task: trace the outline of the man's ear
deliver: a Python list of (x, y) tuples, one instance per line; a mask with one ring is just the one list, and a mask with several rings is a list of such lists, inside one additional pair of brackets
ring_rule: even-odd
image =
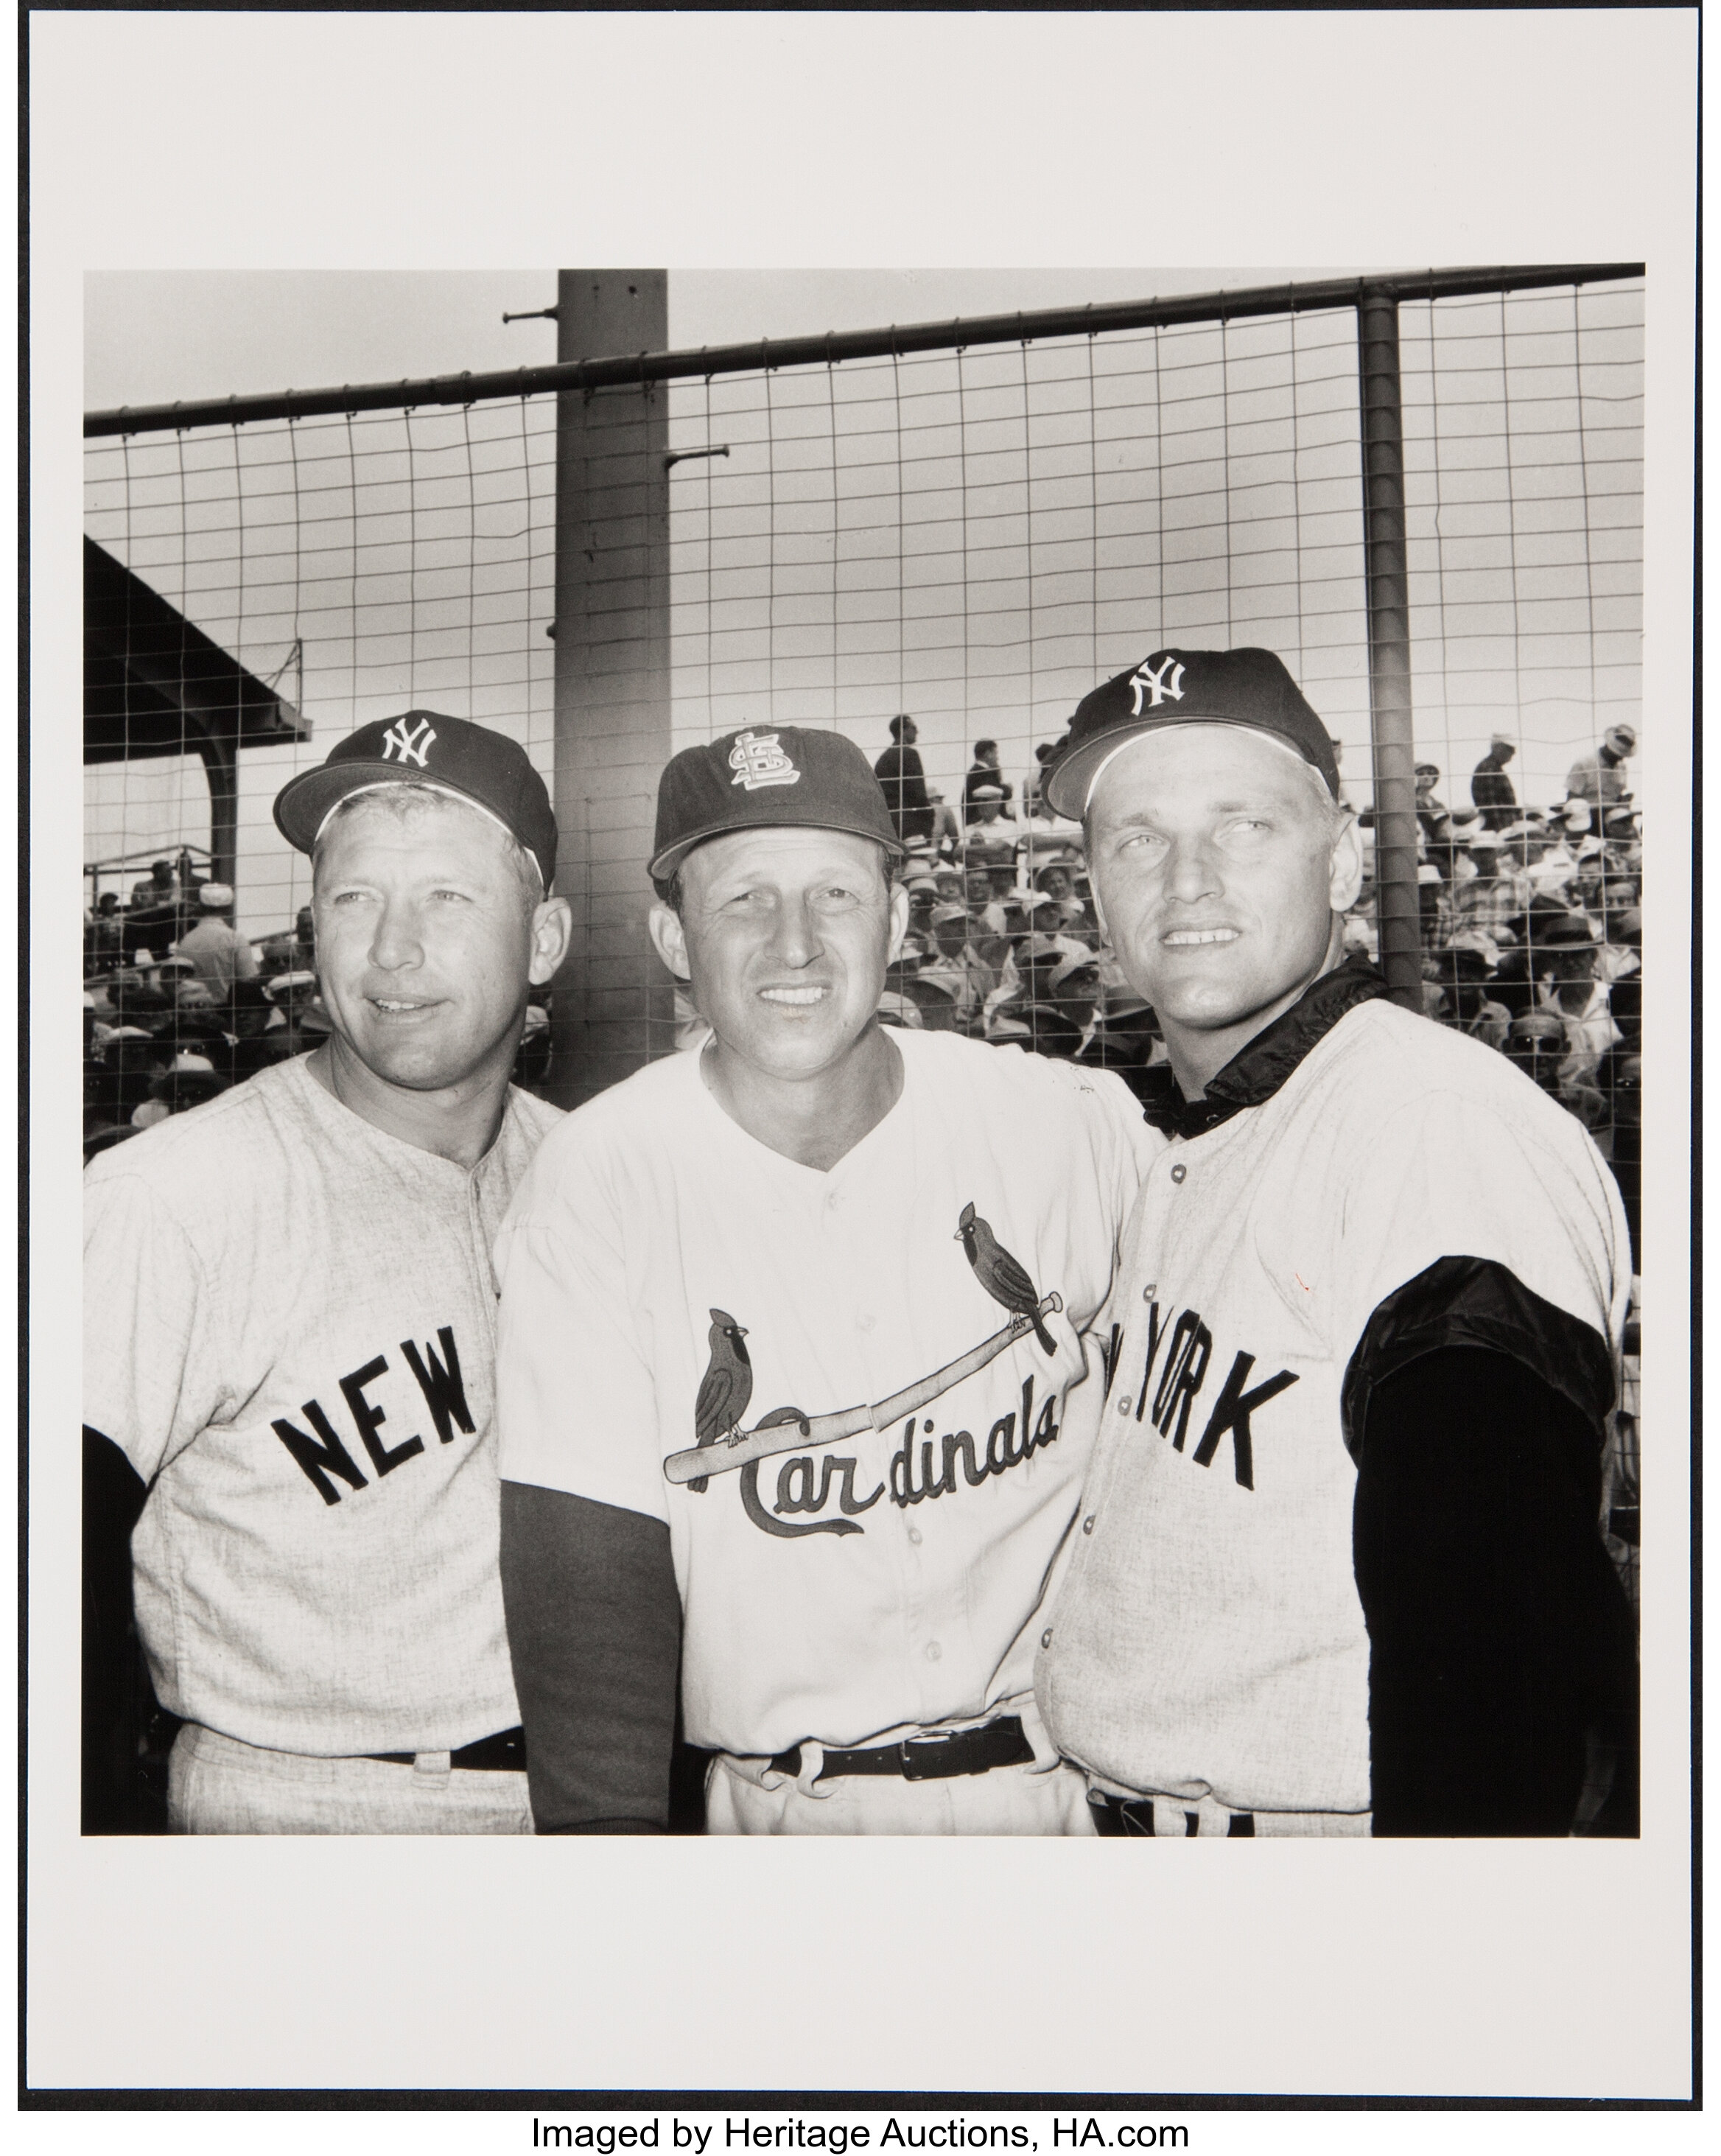
[(887, 964), (894, 962), (899, 953), (908, 923), (910, 907), (909, 895), (904, 884), (898, 883), (893, 890), (890, 899), (890, 918), (891, 930), (887, 955)]
[(535, 985), (548, 983), (561, 965), (571, 942), (573, 921), (571, 903), (566, 897), (552, 896), (540, 902), (535, 910), (531, 935), (531, 954), (529, 968), (529, 981)]
[(1363, 879), (1363, 857), (1360, 832), (1355, 816), (1347, 812), (1342, 827), (1333, 842), (1329, 883), (1329, 903), (1334, 912), (1345, 913), (1355, 901)]
[(653, 946), (666, 968), (679, 979), (690, 980), (690, 967), (688, 960), (684, 932), (679, 916), (666, 903), (658, 901), (648, 910), (648, 926)]

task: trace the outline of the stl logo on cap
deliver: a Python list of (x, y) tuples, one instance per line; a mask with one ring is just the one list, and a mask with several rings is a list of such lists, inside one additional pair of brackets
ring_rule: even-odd
[(727, 762), (736, 774), (730, 784), (744, 786), (749, 793), (763, 787), (793, 785), (799, 782), (802, 774), (781, 747), (777, 733), (757, 733), (750, 730), (739, 733)]
[(1151, 669), (1145, 660), (1128, 683), (1133, 692), (1133, 714), (1139, 716), (1144, 710), (1142, 697), (1144, 690), (1150, 692), (1150, 709), (1159, 708), (1167, 696), (1177, 701), (1182, 701), (1181, 682), (1186, 670), (1181, 662), (1166, 657), (1157, 669)]
[(382, 760), (392, 761), (397, 752), (402, 764), (412, 761), (421, 768), (426, 767), (428, 752), (438, 737), (428, 719), (419, 719), (409, 732), (404, 717), (392, 723), (384, 735), (382, 746)]

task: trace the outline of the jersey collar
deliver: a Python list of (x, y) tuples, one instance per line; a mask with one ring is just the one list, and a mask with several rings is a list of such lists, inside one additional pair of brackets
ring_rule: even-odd
[(1360, 952), (1312, 983), (1298, 1001), (1244, 1045), (1208, 1084), (1201, 1098), (1186, 1101), (1174, 1078), (1164, 1103), (1148, 1111), (1148, 1120), (1170, 1136), (1191, 1139), (1217, 1127), (1243, 1108), (1263, 1103), (1283, 1086), (1309, 1053), (1352, 1008), (1390, 993), (1385, 977)]

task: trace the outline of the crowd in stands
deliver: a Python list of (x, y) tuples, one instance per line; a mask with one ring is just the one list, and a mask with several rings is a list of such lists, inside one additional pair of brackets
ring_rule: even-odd
[[(196, 876), (183, 856), (179, 865), (161, 860), (133, 889), (129, 906), (106, 891), (85, 915), (84, 997), (84, 1152), (85, 1160), (172, 1115), (213, 1099), (266, 1067), (316, 1047), (331, 1029), (317, 991), (312, 908), (302, 906), (290, 928), (254, 941), (234, 929), (231, 887)], [(549, 1022), (545, 1009), (530, 1008), (515, 1076), (522, 1084), (540, 1086), (548, 1072)]]
[[(1416, 802), (1423, 998), (1428, 1014), (1504, 1054), (1587, 1127), (1616, 1169), (1636, 1245), (1641, 1147), (1642, 834), (1628, 781), (1636, 734), (1619, 725), (1570, 769), (1564, 798), (1544, 808), (1519, 803), (1509, 771), (1514, 745), (1498, 735), (1471, 777), (1471, 805), (1450, 808), (1438, 796), (1438, 767), (1417, 766)], [(910, 901), (908, 934), (888, 978), (880, 1016), (897, 1026), (950, 1030), (1117, 1070), (1150, 1110), (1171, 1087), (1170, 1069), (1155, 1020), (1106, 950), (1091, 900), (1080, 826), (1052, 813), (1040, 784), (1057, 743), (1042, 744), (1018, 785), (1005, 774), (996, 741), (978, 740), (956, 805), (928, 786), (912, 716), (899, 714), (875, 768), (909, 855), (902, 871)], [(329, 1030), (317, 994), (311, 908), (301, 907), (291, 928), (254, 942), (233, 929), (232, 890), (196, 876), (188, 855), (156, 861), (125, 902), (107, 891), (85, 918), (85, 1148), (93, 1152), (313, 1045)], [(1371, 811), (1360, 816), (1368, 874), (1345, 926), (1346, 945), (1378, 958)], [(517, 1075), (533, 1086), (547, 1075), (548, 1017), (533, 1008)], [(678, 1045), (696, 1046), (706, 1029), (684, 998), (678, 1004)]]
[[(1450, 808), (1437, 795), (1442, 773), (1432, 762), (1416, 766), (1417, 870), (1424, 1004), (1428, 1014), (1504, 1054), (1587, 1127), (1616, 1171), (1636, 1249), (1641, 1148), (1642, 830), (1629, 784), (1635, 731), (1618, 725), (1569, 772), (1563, 798), (1545, 808), (1520, 804), (1508, 770), (1515, 745), (1498, 734), (1472, 774), (1470, 804)], [(976, 742), (957, 815), (926, 783), (912, 717), (891, 721), (891, 745), (874, 766), (909, 855), (909, 930), (880, 1010), (886, 1023), (957, 1031), (1117, 1070), (1149, 1107), (1171, 1080), (1155, 1018), (1109, 957), (1093, 910), (1079, 826), (1053, 816), (1041, 799), (1040, 778), (1058, 744), (1042, 744), (1017, 793), (992, 741)], [(1360, 815), (1367, 875), (1345, 925), (1347, 947), (1379, 958), (1372, 811)], [(686, 1012), (688, 1045), (699, 1030)]]

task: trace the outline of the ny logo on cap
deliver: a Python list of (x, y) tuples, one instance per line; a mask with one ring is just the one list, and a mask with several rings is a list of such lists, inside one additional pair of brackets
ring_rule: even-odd
[(403, 718), (394, 721), (385, 732), (382, 751), (382, 760), (392, 760), (397, 752), (401, 762), (413, 762), (421, 768), (425, 767), (428, 752), (437, 737), (428, 719), (420, 719), (409, 732)]
[(1130, 678), (1129, 685), (1134, 692), (1132, 715), (1140, 716), (1145, 707), (1142, 701), (1144, 690), (1150, 693), (1150, 702), (1147, 708), (1158, 708), (1167, 696), (1181, 702), (1182, 696), (1181, 684), (1186, 670), (1182, 664), (1168, 657), (1162, 660), (1159, 669), (1150, 669), (1145, 660)]
[(796, 784), (802, 775), (781, 747), (779, 736), (775, 733), (760, 734), (750, 730), (739, 734), (727, 761), (735, 774), (731, 785), (743, 785), (750, 793), (761, 787)]

